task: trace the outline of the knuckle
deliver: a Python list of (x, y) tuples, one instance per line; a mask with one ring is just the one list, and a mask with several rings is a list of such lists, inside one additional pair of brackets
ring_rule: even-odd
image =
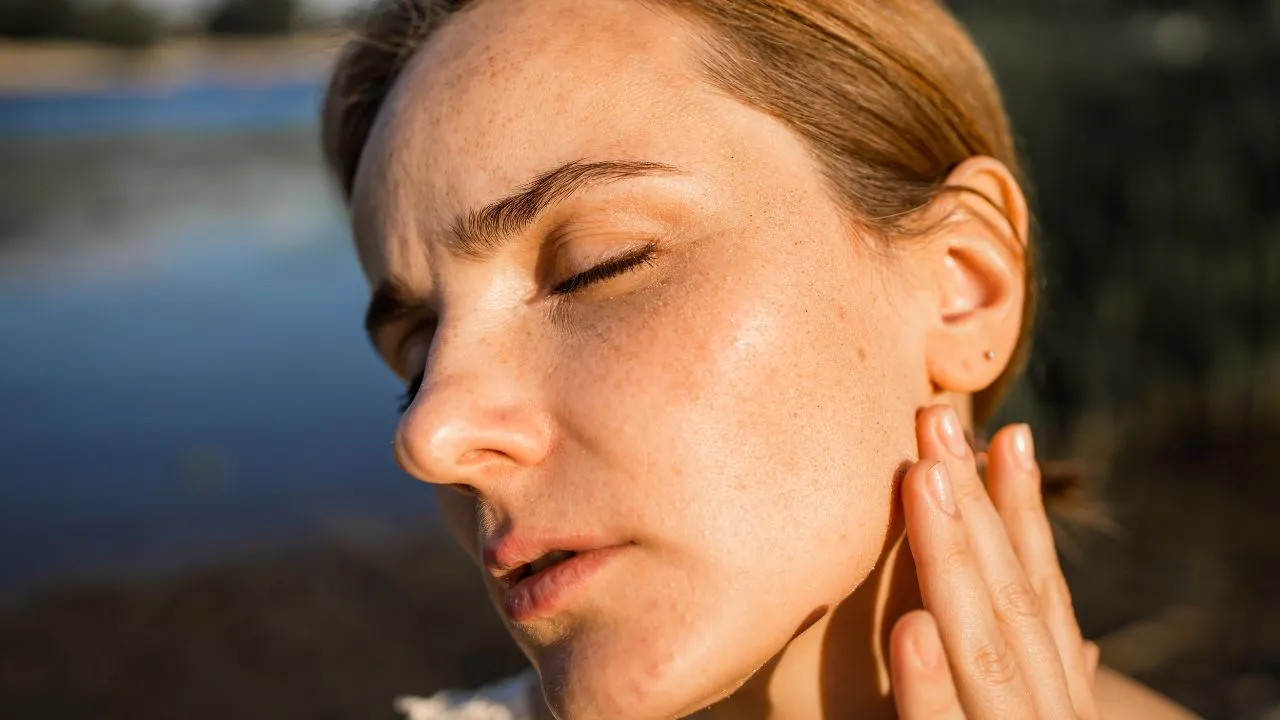
[(1037, 580), (1037, 593), (1045, 604), (1064, 608), (1073, 611), (1073, 602), (1070, 589), (1064, 577), (1057, 571)]
[(1042, 518), (1047, 518), (1046, 511), (1042, 496), (1037, 485), (1034, 490), (1023, 493), (1019, 496), (1015, 503), (1015, 511), (1024, 517), (1037, 522)]
[(1009, 624), (1021, 624), (1038, 617), (1040, 612), (1040, 600), (1036, 592), (1027, 584), (1020, 582), (1012, 582), (996, 589), (993, 594), (993, 604), (997, 617), (1003, 622)]
[(973, 562), (973, 554), (970, 541), (966, 532), (961, 530), (943, 540), (937, 554), (940, 568), (956, 568)]
[(973, 653), (971, 665), (975, 676), (978, 681), (989, 687), (1003, 687), (1011, 684), (1017, 679), (1018, 669), (1016, 660), (1007, 644), (1001, 638), (981, 646)]
[(966, 563), (970, 562), (970, 553), (967, 544), (963, 543), (955, 543), (947, 546), (939, 555), (938, 567), (943, 568), (954, 568)]
[(970, 505), (980, 502), (988, 497), (986, 488), (983, 484), (976, 480), (959, 482), (955, 483), (957, 500), (963, 505)]

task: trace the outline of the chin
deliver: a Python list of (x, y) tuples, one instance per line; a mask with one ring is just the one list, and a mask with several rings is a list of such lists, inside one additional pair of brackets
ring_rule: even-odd
[[(652, 602), (632, 597), (627, 607), (642, 606), (624, 613), (595, 615), (590, 619), (580, 617), (558, 627), (558, 639), (519, 643), (538, 670), (548, 704), (559, 720), (668, 720), (686, 716), (719, 700), (744, 683), (767, 660), (782, 649), (790, 638), (789, 623), (777, 617), (777, 633), (762, 625), (759, 605), (734, 607), (732, 602), (715, 602), (709, 594), (701, 593), (702, 606), (696, 599), (667, 597)], [(744, 626), (752, 630), (748, 636), (742, 632)]]
[[(841, 537), (833, 531), (792, 537), (793, 543), (772, 556), (741, 543), (725, 542), (725, 549), (699, 556), (648, 552), (643, 546), (632, 549), (539, 616), (531, 614), (521, 624), (508, 619), (511, 632), (540, 675), (546, 701), (560, 720), (668, 720), (688, 715), (728, 697), (780, 652), (811, 622), (816, 608), (834, 607), (871, 572), (878, 557), (878, 523), (860, 521), (830, 524), (865, 528), (865, 537), (843, 537), (844, 558), (823, 555), (821, 566), (789, 559), (807, 557), (798, 550), (823, 544), (825, 537)], [(778, 563), (748, 561), (760, 557), (777, 557)]]
[(546, 702), (559, 720), (669, 720), (690, 714), (714, 700), (713, 691), (699, 686), (715, 677), (714, 673), (698, 672), (676, 660), (676, 655), (641, 645), (628, 650), (599, 648), (594, 652), (579, 654), (566, 647), (549, 648), (540, 652), (536, 661)]

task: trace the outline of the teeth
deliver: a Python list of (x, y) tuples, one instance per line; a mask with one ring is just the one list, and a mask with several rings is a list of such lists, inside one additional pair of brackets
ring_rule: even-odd
[(557, 550), (546, 554), (529, 564), (528, 574), (534, 574), (574, 556), (573, 552)]

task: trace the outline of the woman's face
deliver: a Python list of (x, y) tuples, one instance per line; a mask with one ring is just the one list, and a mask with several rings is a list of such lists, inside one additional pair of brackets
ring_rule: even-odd
[[(843, 220), (807, 150), (782, 124), (711, 87), (696, 60), (697, 30), (633, 0), (490, 0), (454, 17), (415, 57), (384, 108), (359, 169), (353, 207), (360, 259), (374, 288), (370, 328), (381, 355), (406, 379), (423, 372), (422, 386), (396, 433), (396, 454), (408, 473), (438, 485), (442, 512), (478, 565), (511, 632), (541, 672), (550, 703), (573, 718), (669, 718), (717, 699), (747, 679), (820, 611), (832, 607), (870, 574), (887, 535), (896, 468), (915, 453), (913, 412), (930, 397), (924, 354), (927, 300), (900, 263), (872, 239), (857, 236)], [(554, 550), (578, 551), (571, 559), (508, 586), (533, 568), (511, 569)]]

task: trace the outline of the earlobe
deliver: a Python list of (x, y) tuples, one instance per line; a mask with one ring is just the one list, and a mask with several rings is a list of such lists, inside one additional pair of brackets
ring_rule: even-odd
[(1028, 223), (1026, 201), (1015, 178), (1005, 166), (992, 158), (974, 158), (959, 165), (947, 180), (947, 189), (938, 199), (946, 218), (934, 233), (929, 254), (937, 301), (936, 313), (927, 342), (927, 370), (934, 386), (942, 392), (973, 393), (988, 387), (1001, 375), (1015, 351), (1021, 330), (1027, 268), (1024, 240)]

